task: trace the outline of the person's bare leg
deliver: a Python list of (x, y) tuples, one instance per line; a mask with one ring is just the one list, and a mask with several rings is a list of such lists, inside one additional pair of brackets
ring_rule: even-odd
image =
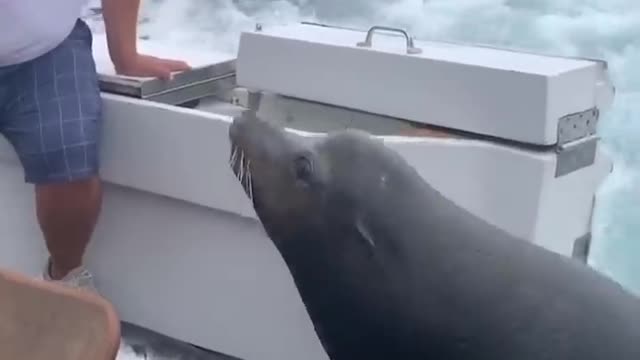
[(35, 185), (37, 218), (45, 238), (47, 247), (51, 256), (51, 263), (50, 274), (51, 278), (57, 280), (62, 278), (68, 273), (82, 264), (83, 255), (92, 235), (101, 209), (102, 199), (102, 190), (101, 181), (97, 176), (88, 180), (42, 185)]

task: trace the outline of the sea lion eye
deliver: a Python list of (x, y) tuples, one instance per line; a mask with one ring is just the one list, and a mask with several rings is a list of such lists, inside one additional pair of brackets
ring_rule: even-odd
[(303, 156), (299, 156), (294, 159), (293, 168), (296, 179), (304, 182), (308, 182), (311, 178), (313, 172), (313, 168), (312, 163), (309, 158)]

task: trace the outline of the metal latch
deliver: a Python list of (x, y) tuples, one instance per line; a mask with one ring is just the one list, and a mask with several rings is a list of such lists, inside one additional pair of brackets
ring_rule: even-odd
[(582, 168), (592, 165), (595, 161), (597, 145), (599, 138), (596, 134), (597, 126), (599, 118), (599, 111), (596, 107), (585, 111), (568, 115), (559, 119), (558, 124), (558, 140), (556, 148), (557, 156), (556, 170), (555, 177), (559, 177), (565, 175)]

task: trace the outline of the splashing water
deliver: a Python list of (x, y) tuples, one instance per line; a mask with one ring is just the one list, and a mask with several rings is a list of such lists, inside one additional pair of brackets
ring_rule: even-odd
[(640, 69), (633, 68), (640, 65), (640, 2), (635, 0), (317, 0), (150, 0), (145, 3), (143, 13), (148, 20), (141, 28), (141, 33), (183, 45), (206, 46), (229, 52), (236, 52), (240, 31), (253, 29), (255, 23), (283, 23), (299, 21), (314, 21), (365, 28), (375, 24), (403, 27), (419, 39), (481, 43), (560, 54), (602, 58), (608, 61), (617, 92), (613, 107), (602, 118), (599, 130), (606, 148), (615, 163), (614, 171), (602, 185), (599, 191), (594, 217), (591, 264), (634, 291), (640, 293), (640, 241), (635, 238), (640, 232), (640, 108)]

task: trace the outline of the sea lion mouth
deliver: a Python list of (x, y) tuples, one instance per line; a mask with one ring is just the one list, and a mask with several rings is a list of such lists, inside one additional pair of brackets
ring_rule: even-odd
[(250, 160), (245, 154), (242, 148), (232, 142), (230, 154), (229, 164), (237, 179), (239, 180), (242, 187), (252, 203), (254, 202), (253, 189), (253, 184), (251, 171)]

